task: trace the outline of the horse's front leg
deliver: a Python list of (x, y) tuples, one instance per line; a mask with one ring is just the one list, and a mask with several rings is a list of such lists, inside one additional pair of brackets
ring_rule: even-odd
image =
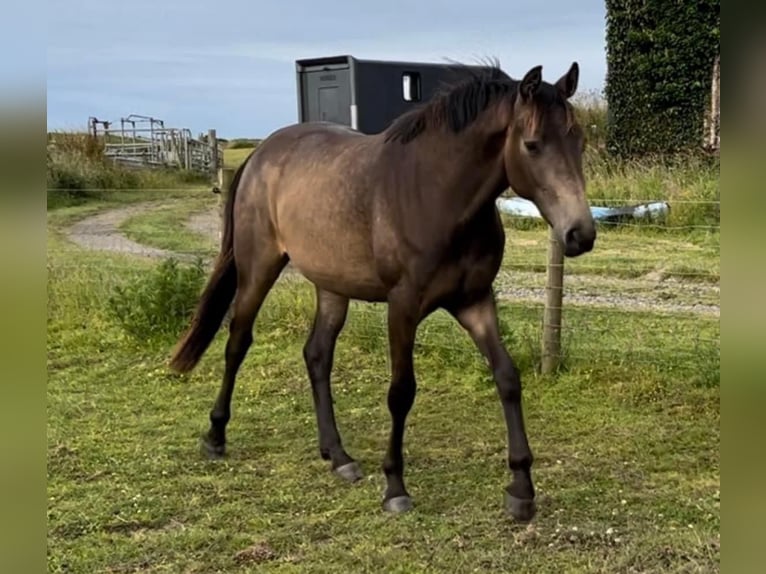
[(506, 507), (513, 517), (520, 521), (529, 521), (534, 517), (536, 510), (534, 499), (535, 493), (531, 475), (533, 457), (527, 440), (522, 413), (521, 396), (522, 392), (520, 376), (517, 368), (501, 341), (498, 324), (496, 306), (492, 292), (488, 291), (484, 296), (474, 303), (450, 311), (471, 336), (480, 351), (486, 358), (492, 371), (504, 413), (508, 434), (508, 464), (513, 476), (511, 484), (506, 487)]
[(409, 510), (413, 505), (405, 486), (403, 477), (404, 463), (402, 451), (406, 418), (413, 404), (416, 392), (416, 383), (414, 374), (413, 357), (414, 342), (418, 323), (420, 319), (418, 306), (415, 298), (403, 293), (398, 293), (389, 299), (388, 310), (388, 327), (391, 364), (391, 381), (388, 393), (388, 405), (391, 417), (391, 430), (386, 454), (383, 463), (383, 468), (387, 483), (383, 503), (384, 510), (391, 512), (401, 512)]

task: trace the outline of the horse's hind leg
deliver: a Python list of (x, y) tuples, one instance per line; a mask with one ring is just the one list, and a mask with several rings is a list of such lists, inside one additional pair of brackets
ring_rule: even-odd
[(326, 460), (330, 459), (333, 471), (343, 478), (353, 482), (363, 477), (358, 465), (344, 450), (335, 419), (330, 383), (336, 340), (345, 323), (349, 302), (347, 298), (316, 288), (317, 307), (313, 326), (303, 352), (306, 365), (310, 379), (318, 427), (320, 454)]
[(229, 328), (230, 332), (225, 351), (225, 370), (222, 383), (213, 408), (210, 413), (210, 428), (203, 440), (203, 445), (208, 455), (213, 458), (221, 457), (225, 454), (226, 428), (230, 418), (230, 408), (237, 372), (248, 351), (253, 339), (252, 334), (253, 324), (266, 297), (287, 262), (287, 258), (280, 254), (275, 250), (263, 250), (252, 263), (248, 263), (245, 269), (238, 269), (238, 285), (233, 305), (233, 313)]

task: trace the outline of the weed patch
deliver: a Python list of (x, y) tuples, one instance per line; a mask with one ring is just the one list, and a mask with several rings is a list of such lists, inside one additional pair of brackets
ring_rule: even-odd
[(207, 277), (207, 272), (200, 259), (192, 266), (182, 266), (173, 258), (169, 258), (143, 276), (135, 276), (125, 284), (115, 286), (113, 294), (108, 298), (107, 306), (109, 317), (134, 339), (145, 344), (154, 344), (167, 341), (181, 333), (192, 315)]

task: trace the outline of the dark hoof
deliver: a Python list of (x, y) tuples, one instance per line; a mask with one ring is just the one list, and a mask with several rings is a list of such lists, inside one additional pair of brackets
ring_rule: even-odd
[(408, 496), (398, 496), (383, 501), (383, 507), (384, 511), (394, 513), (402, 513), (411, 510), (413, 506), (411, 498)]
[(358, 463), (354, 461), (340, 466), (333, 470), (334, 473), (343, 479), (349, 482), (355, 482), (363, 478), (363, 474)]
[(505, 492), (505, 504), (507, 512), (516, 520), (520, 522), (530, 522), (536, 513), (536, 507), (534, 499), (520, 499)]
[(216, 460), (224, 458), (226, 454), (225, 444), (213, 444), (207, 436), (201, 438), (201, 448), (203, 455), (212, 460)]

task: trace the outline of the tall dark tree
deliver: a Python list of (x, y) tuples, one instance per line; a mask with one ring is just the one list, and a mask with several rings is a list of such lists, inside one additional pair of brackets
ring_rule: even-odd
[(650, 153), (664, 154), (700, 148), (703, 140), (706, 112), (710, 97), (712, 71), (716, 57), (720, 52), (720, 0), (606, 0), (607, 18), (607, 64), (606, 95), (609, 112), (607, 138), (607, 148), (617, 155), (632, 156)]

